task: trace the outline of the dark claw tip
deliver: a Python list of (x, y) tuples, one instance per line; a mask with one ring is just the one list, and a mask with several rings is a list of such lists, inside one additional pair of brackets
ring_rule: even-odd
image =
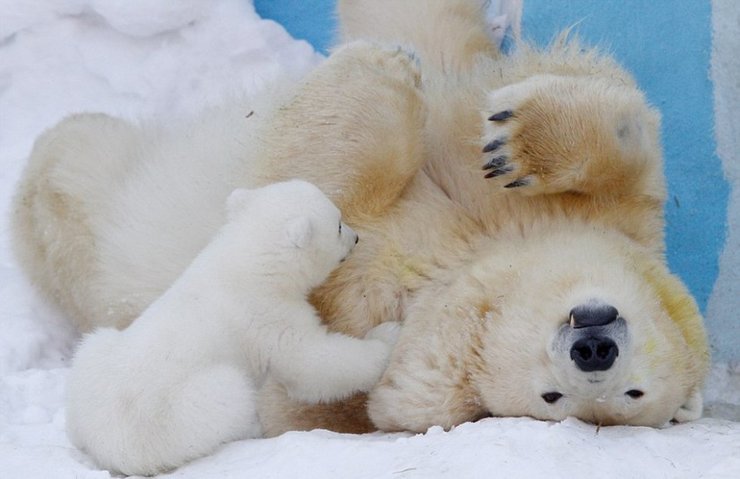
[(513, 167), (509, 166), (503, 168), (494, 170), (490, 172), (485, 175), (485, 178), (492, 178), (500, 176), (509, 173), (513, 171)]
[(483, 153), (488, 153), (496, 150), (505, 144), (505, 140), (500, 139), (496, 139), (487, 144), (483, 149)]
[(504, 121), (512, 117), (514, 113), (510, 110), (506, 110), (494, 114), (489, 117), (488, 120), (497, 122)]
[(506, 188), (514, 188), (519, 187), (526, 186), (529, 184), (529, 180), (525, 179), (518, 179), (504, 186)]
[[(514, 166), (503, 163), (485, 175), (485, 178), (491, 178), (503, 175), (510, 173), (514, 170)], [(501, 159), (506, 160), (503, 156)]]
[(499, 156), (493, 158), (487, 163), (483, 167), (484, 170), (491, 169), (499, 169), (503, 167), (507, 162), (507, 156)]

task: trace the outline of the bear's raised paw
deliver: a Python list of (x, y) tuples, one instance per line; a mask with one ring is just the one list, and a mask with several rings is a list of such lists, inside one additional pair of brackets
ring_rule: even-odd
[(646, 139), (646, 130), (657, 127), (657, 120), (639, 92), (604, 78), (540, 75), (490, 92), (483, 113), (484, 128), (482, 147), (484, 177), (491, 182), (529, 195), (568, 192), (595, 194), (609, 193), (613, 188), (628, 185), (630, 181), (638, 176), (646, 158), (651, 157), (652, 147)]

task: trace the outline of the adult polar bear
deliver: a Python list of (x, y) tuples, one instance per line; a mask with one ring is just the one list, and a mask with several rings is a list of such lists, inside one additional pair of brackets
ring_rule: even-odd
[(211, 112), (195, 125), (139, 127), (102, 115), (81, 115), (67, 119), (38, 139), (17, 196), (14, 225), (16, 251), (33, 280), (85, 330), (104, 325), (125, 326), (173, 282), (223, 221), (221, 204), (232, 189), (296, 177), (314, 182), (336, 203), (363, 240), (350, 258), (311, 297), (329, 327), (359, 337), (384, 320), (404, 320), (400, 340), (383, 379), (371, 394), (366, 415), (364, 395), (342, 403), (311, 406), (291, 402), (280, 386), (271, 383), (262, 392), (261, 418), (266, 434), (317, 427), (354, 432), (378, 428), (422, 431), (434, 424), (448, 426), (490, 414), (559, 419), (572, 415), (595, 423), (659, 425), (670, 419), (687, 420), (701, 416), (700, 386), (709, 360), (701, 317), (686, 289), (666, 269), (663, 257), (663, 203), (665, 195), (658, 135), (659, 115), (648, 106), (632, 79), (610, 59), (562, 40), (544, 53), (521, 46), (516, 56), (502, 57), (489, 40), (481, 0), (345, 1), (338, 6), (345, 41), (363, 39), (412, 48), (419, 66), (402, 51), (350, 42), (293, 90)]

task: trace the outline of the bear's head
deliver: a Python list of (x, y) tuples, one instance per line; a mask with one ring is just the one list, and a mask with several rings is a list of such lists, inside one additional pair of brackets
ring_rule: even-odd
[[(482, 328), (480, 345), (474, 346), (474, 387), (485, 410), (496, 416), (530, 416), (542, 419), (559, 420), (572, 416), (597, 424), (610, 425), (619, 424), (661, 426), (671, 420), (682, 422), (699, 418), (702, 412), (701, 386), (709, 363), (708, 347), (700, 313), (695, 302), (685, 287), (655, 256), (630, 240), (615, 233), (587, 228), (568, 227), (567, 231), (549, 231), (534, 239), (528, 238), (501, 246), (490, 257), (473, 267), (474, 284), (479, 284), (477, 298), (469, 296), (467, 301), (484, 304), (475, 308)], [(496, 281), (496, 297), (491, 297), (489, 285)]]
[(348, 226), (342, 222), (341, 211), (314, 185), (301, 179), (271, 184), (257, 189), (237, 189), (232, 192), (227, 201), (228, 226), (249, 235), (252, 248), (249, 253), (276, 274), (283, 275), (285, 287), (293, 285), (302, 290), (308, 290), (321, 284), (335, 267), (347, 257), (358, 241), (358, 235)]

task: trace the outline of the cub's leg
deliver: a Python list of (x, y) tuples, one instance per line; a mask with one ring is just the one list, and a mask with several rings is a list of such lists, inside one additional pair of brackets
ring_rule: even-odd
[(275, 378), (284, 386), (289, 396), (295, 400), (312, 403), (327, 402), (344, 399), (353, 394), (362, 391), (368, 391), (377, 383), (387, 366), (392, 347), (395, 343), (400, 330), (400, 324), (395, 322), (386, 322), (374, 328), (362, 340), (341, 334), (327, 332), (325, 328), (317, 324), (311, 327), (311, 331), (298, 330), (282, 332), (279, 345), (275, 350), (278, 354), (270, 359), (270, 369)]
[(422, 131), (424, 120), (424, 108), (419, 90), (419, 74), (414, 60), (401, 49), (383, 50), (366, 43), (358, 42), (344, 47), (335, 53), (299, 87), (294, 97), (276, 111), (261, 139), (259, 179), (265, 183), (297, 177), (318, 185), (342, 211), (350, 224), (365, 215), (375, 218), (392, 206), (406, 185), (417, 173), (424, 159), (422, 148)]
[(524, 195), (571, 193), (596, 197), (646, 196), (662, 200), (664, 188), (661, 170), (661, 152), (658, 142), (659, 114), (647, 106), (643, 95), (637, 90), (600, 77), (570, 77), (551, 75), (541, 75), (492, 91), (484, 107), (483, 174), (494, 188), (514, 189)]
[(68, 381), (66, 420), (67, 435), (73, 443), (92, 457), (98, 465), (106, 469), (130, 475), (152, 475), (177, 467), (191, 460), (209, 454), (226, 442), (261, 436), (261, 427), (257, 417), (254, 385), (243, 370), (225, 362), (199, 366), (179, 359), (167, 347), (148, 337), (138, 341), (124, 332), (103, 327), (85, 337), (75, 356)]

